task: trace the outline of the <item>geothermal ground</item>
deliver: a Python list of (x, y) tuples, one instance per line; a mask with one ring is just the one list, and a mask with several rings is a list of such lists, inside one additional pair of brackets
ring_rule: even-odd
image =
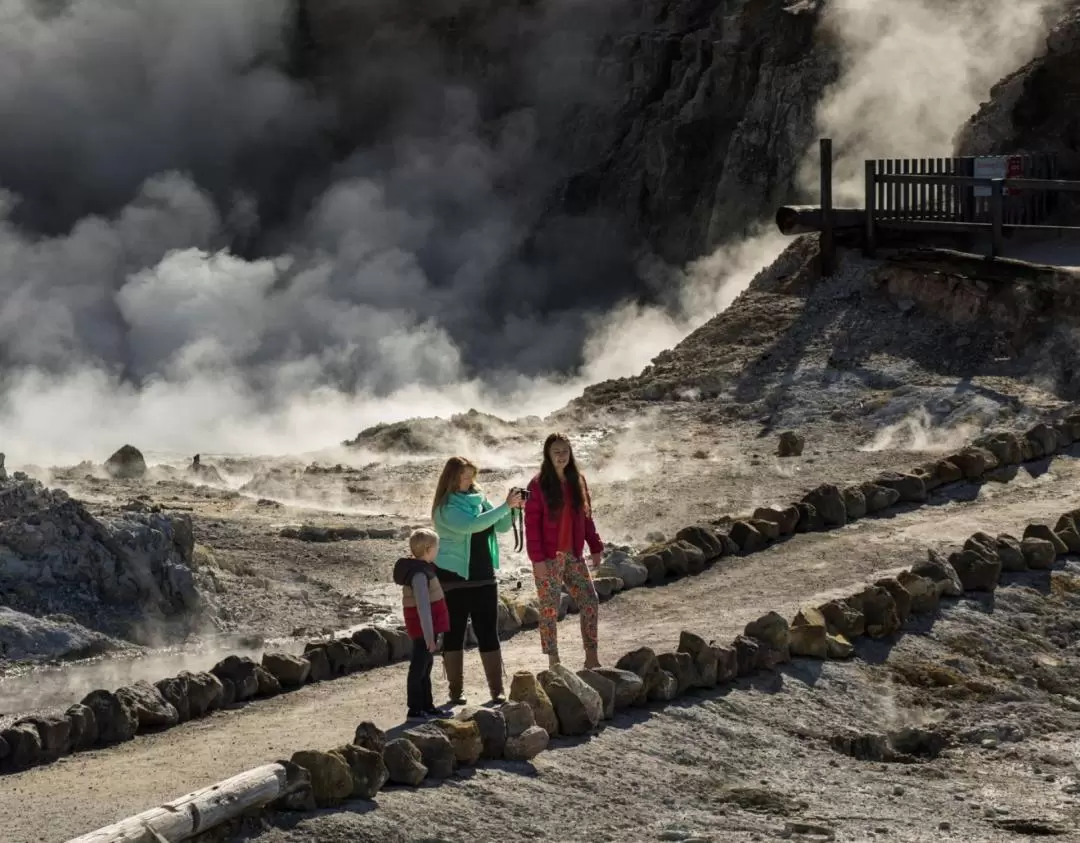
[[(447, 453), (465, 453), (483, 466), (481, 481), (495, 501), (536, 471), (542, 437), (554, 427), (568, 430), (592, 489), (598, 526), (606, 542), (636, 551), (690, 523), (722, 525), (761, 506), (796, 500), (819, 483), (850, 485), (939, 457), (988, 429), (1025, 429), (1062, 403), (1025, 379), (950, 374), (947, 354), (932, 368), (885, 348), (867, 353), (857, 367), (836, 367), (835, 338), (813, 315), (853, 294), (882, 344), (903, 333), (969, 355), (969, 346), (926, 317), (875, 298), (852, 271), (804, 296), (771, 293), (761, 280), (728, 311), (728, 345), (690, 355), (692, 337), (663, 372), (665, 391), (686, 384), (683, 399), (630, 403), (618, 394), (642, 383), (607, 385), (551, 419), (509, 423), (478, 414), (400, 424), (366, 432), (350, 445), (290, 459), (201, 455), (216, 472), (192, 477), (183, 461), (148, 456), (149, 474), (141, 480), (112, 480), (93, 465), (31, 471), (105, 519), (135, 510), (190, 514), (199, 562), (219, 614), (185, 644), (158, 641), (143, 627), (137, 644), (114, 634), (119, 650), (83, 660), (1, 662), (0, 709), (6, 722), (27, 711), (62, 710), (91, 691), (208, 668), (225, 655), (302, 649), (304, 637), (397, 617), (397, 596), (388, 576), (409, 529), (425, 522), (435, 478)], [(415, 792), (397, 789), (315, 814), (272, 814), (229, 832), (236, 841), (591, 840), (1017, 840), (1040, 834), (1075, 840), (1080, 811), (1076, 663), (1080, 610), (1080, 566), (1066, 555), (1053, 570), (1004, 575), (995, 596), (946, 602), (938, 614), (885, 641), (861, 640), (851, 662), (797, 660), (776, 674), (744, 678), (715, 692), (698, 692), (662, 710), (624, 711), (592, 740), (557, 740), (531, 763), (493, 763)], [(750, 556), (730, 556), (698, 576), (622, 593), (601, 606), (601, 657), (606, 665), (641, 645), (670, 651), (684, 629), (725, 642), (767, 610), (791, 615), (925, 559), (928, 550), (956, 551), (974, 531), (1015, 534), (1080, 506), (1080, 445), (994, 478), (945, 486), (922, 505), (901, 506), (828, 532), (799, 534)], [(405, 666), (399, 663), (220, 711), (203, 719), (2, 777), (0, 814), (4, 842), (61, 841), (301, 749), (345, 744), (362, 719), (389, 730), (402, 724)], [(503, 644), (507, 673), (545, 667), (536, 631), (521, 631)], [(526, 561), (503, 540), (502, 589), (530, 593)], [(909, 758), (882, 758), (869, 735), (898, 734), (906, 728), (921, 736)], [(762, 363), (779, 331), (800, 348), (795, 362), (769, 368)], [(793, 427), (807, 439), (801, 456), (777, 457), (777, 433)], [(723, 391), (747, 387), (723, 372), (740, 373), (760, 369), (756, 392), (736, 404)], [(580, 667), (574, 617), (559, 625), (565, 661)], [(483, 699), (478, 658), (468, 654), (467, 691)], [(693, 391), (711, 366), (718, 397), (704, 399)]]

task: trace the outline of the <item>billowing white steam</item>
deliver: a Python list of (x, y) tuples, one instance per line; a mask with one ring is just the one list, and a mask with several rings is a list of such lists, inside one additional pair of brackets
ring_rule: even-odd
[[(834, 138), (836, 202), (863, 205), (863, 161), (867, 158), (951, 157), (955, 133), (988, 96), (991, 86), (1035, 55), (1042, 47), (1048, 27), (1047, 16), (1064, 6), (1063, 0), (1010, 0), (1003, 2), (971, 0), (830, 0), (825, 14), (828, 28), (837, 38), (842, 50), (842, 77), (827, 96), (818, 113), (820, 134)], [(817, 172), (809, 165), (802, 170), (805, 187), (817, 190)]]

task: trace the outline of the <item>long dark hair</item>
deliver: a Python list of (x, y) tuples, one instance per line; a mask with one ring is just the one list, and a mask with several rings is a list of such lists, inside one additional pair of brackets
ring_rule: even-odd
[(570, 491), (571, 505), (575, 511), (584, 511), (588, 517), (590, 508), (583, 478), (578, 471), (569, 439), (565, 434), (556, 432), (549, 435), (545, 441), (543, 451), (543, 460), (539, 477), (539, 485), (549, 510), (553, 512), (561, 511), (563, 504), (562, 483), (552, 462), (550, 454), (551, 447), (557, 443), (564, 443), (569, 450), (569, 459), (564, 472)]
[[(475, 473), (479, 470), (472, 462), (463, 457), (457, 456), (448, 459), (440, 475), (434, 497), (432, 509), (432, 517), (441, 506), (445, 505), (450, 496), (458, 490), (460, 478), (463, 472), (470, 470)], [(475, 481), (470, 491), (478, 491)]]

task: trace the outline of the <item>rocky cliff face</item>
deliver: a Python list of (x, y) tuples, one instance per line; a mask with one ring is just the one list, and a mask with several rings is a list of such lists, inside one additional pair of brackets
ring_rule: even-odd
[[(568, 0), (525, 0), (499, 4), (476, 0), (401, 4), (306, 0), (300, 28), (313, 46), (300, 66), (319, 80), (343, 116), (338, 142), (342, 151), (364, 148), (379, 156), (396, 137), (446, 137), (447, 118), (473, 130), (495, 150), (500, 192), (513, 195), (516, 211), (527, 216), (533, 232), (523, 248), (541, 250), (555, 238), (563, 243), (583, 220), (591, 221), (580, 248), (600, 249), (598, 231), (620, 243), (643, 243), (667, 260), (678, 264), (707, 252), (791, 198), (798, 163), (815, 138), (815, 105), (838, 71), (833, 48), (819, 33), (819, 0), (705, 0), (573, 3)], [(475, 157), (460, 164), (480, 167)]]
[(1025, 152), (1043, 152), (1056, 154), (1060, 176), (1064, 178), (1080, 178), (1080, 39), (1080, 4), (1073, 0), (1047, 38), (1045, 52), (998, 83), (991, 91), (991, 97), (963, 127), (957, 137), (957, 148), (961, 155), (980, 155)]
[(193, 562), (194, 541), (190, 516), (130, 513), (119, 519), (97, 519), (63, 491), (49, 489), (18, 473), (11, 479), (0, 482), (0, 604), (37, 615), (64, 615), (74, 618), (86, 626), (116, 634), (128, 633), (130, 624), (154, 623), (178, 618), (197, 623), (201, 615), (214, 609), (199, 585)]

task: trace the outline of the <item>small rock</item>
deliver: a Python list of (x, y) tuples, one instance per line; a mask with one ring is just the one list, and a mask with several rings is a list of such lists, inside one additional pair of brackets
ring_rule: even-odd
[(138, 449), (130, 445), (124, 445), (109, 457), (105, 464), (105, 469), (109, 476), (115, 479), (138, 479), (144, 477), (147, 467), (144, 457)]
[(353, 776), (349, 766), (340, 755), (311, 750), (295, 752), (290, 761), (310, 772), (312, 792), (316, 803), (319, 807), (328, 807), (340, 804), (351, 796), (353, 788)]
[(470, 720), (448, 719), (437, 719), (430, 724), (444, 733), (453, 748), (455, 760), (458, 765), (474, 766), (483, 754), (484, 747), (479, 728), (476, 722)]
[(519, 671), (512, 677), (509, 696), (510, 700), (528, 704), (532, 710), (535, 722), (550, 735), (558, 734), (559, 722), (554, 706), (544, 689), (537, 681), (535, 676), (527, 671)]
[(500, 712), (504, 718), (508, 737), (516, 737), (535, 725), (535, 720), (532, 707), (525, 702), (509, 701), (501, 707)]
[(311, 663), (305, 657), (282, 653), (264, 653), (262, 660), (262, 667), (277, 679), (282, 687), (293, 688), (301, 686), (307, 682), (311, 671)]
[[(478, 730), (482, 745), (481, 757), (488, 759), (502, 759), (508, 732), (506, 718), (503, 710), (471, 707), (463, 710), (456, 715), (456, 719), (468, 723), (474, 724)], [(532, 711), (527, 705), (515, 703), (506, 703), (510, 705), (519, 706), (527, 713), (529, 721), (528, 725), (532, 725)]]
[(385, 733), (370, 721), (364, 721), (357, 726), (354, 735), (353, 745), (360, 747), (379, 754), (383, 753), (387, 744)]
[(1068, 552), (1068, 548), (1064, 541), (1047, 525), (1039, 524), (1030, 524), (1025, 529), (1023, 535), (1023, 539), (1038, 539), (1050, 542), (1054, 547), (1055, 553), (1058, 555), (1064, 554)]
[(846, 637), (840, 634), (830, 634), (827, 638), (827, 650), (828, 658), (833, 659), (845, 659), (851, 657), (854, 653), (854, 647)]
[(70, 724), (69, 739), (70, 751), (74, 752), (89, 749), (98, 742), (98, 730), (94, 712), (87, 706), (80, 704), (75, 704), (68, 708), (65, 715)]
[(782, 431), (778, 437), (777, 456), (781, 458), (797, 457), (802, 455), (805, 445), (805, 440), (803, 436), (794, 431)]
[(454, 747), (443, 730), (432, 724), (426, 724), (413, 729), (406, 731), (403, 736), (415, 745), (420, 752), (423, 762), (432, 778), (446, 779), (452, 775), (455, 767), (456, 755)]
[(823, 659), (828, 655), (827, 630), (824, 616), (819, 610), (807, 607), (798, 611), (792, 622), (789, 632), (789, 648), (792, 656), (809, 657)]
[(387, 769), (389, 782), (397, 784), (415, 787), (420, 785), (427, 776), (428, 772), (427, 767), (423, 764), (421, 752), (417, 748), (415, 744), (403, 738), (398, 738), (387, 743), (383, 753), (383, 759)]
[(1021, 550), (1028, 568), (1035, 570), (1046, 570), (1052, 567), (1056, 559), (1057, 553), (1053, 542), (1040, 538), (1025, 538), (1021, 543)]
[(847, 511), (843, 496), (838, 487), (832, 484), (822, 484), (803, 497), (803, 502), (814, 507), (827, 525), (844, 526), (847, 522)]
[(562, 665), (556, 665), (550, 670), (541, 672), (538, 677), (543, 688), (554, 707), (559, 723), (559, 733), (565, 735), (582, 735), (594, 730), (600, 721), (603, 711), (603, 705), (600, 695), (579, 677)]
[(640, 676), (633, 672), (616, 668), (607, 668), (601, 667), (593, 671), (599, 676), (612, 682), (614, 689), (614, 706), (616, 710), (639, 704), (639, 700), (645, 699), (645, 682)]
[(508, 738), (504, 752), (504, 756), (507, 760), (521, 762), (530, 760), (547, 748), (549, 741), (549, 735), (544, 729), (538, 726), (532, 726), (520, 735)]
[(375, 752), (349, 743), (330, 752), (340, 757), (349, 767), (352, 777), (352, 797), (368, 800), (373, 799), (389, 779), (389, 773), (381, 753)]
[(158, 689), (144, 680), (140, 680), (132, 685), (118, 689), (116, 693), (117, 698), (126, 703), (135, 711), (140, 730), (165, 729), (176, 725), (179, 721), (179, 715), (175, 707), (165, 699)]
[(81, 701), (82, 705), (90, 709), (93, 713), (98, 735), (98, 744), (107, 745), (128, 741), (134, 738), (139, 723), (137, 714), (128, 702), (123, 701), (114, 694), (105, 690), (94, 690)]
[(927, 560), (918, 563), (911, 568), (912, 573), (930, 579), (936, 584), (939, 596), (961, 597), (963, 593), (963, 587), (957, 573), (951, 564), (935, 550), (930, 549)]
[(600, 697), (602, 703), (601, 718), (608, 721), (614, 716), (615, 702), (615, 685), (613, 681), (590, 669), (582, 669), (577, 672), (578, 677), (593, 689)]
[(41, 761), (43, 749), (41, 737), (34, 725), (24, 722), (12, 726), (0, 732), (0, 737), (7, 749), (6, 756), (0, 763), (0, 769), (23, 770), (33, 766)]

